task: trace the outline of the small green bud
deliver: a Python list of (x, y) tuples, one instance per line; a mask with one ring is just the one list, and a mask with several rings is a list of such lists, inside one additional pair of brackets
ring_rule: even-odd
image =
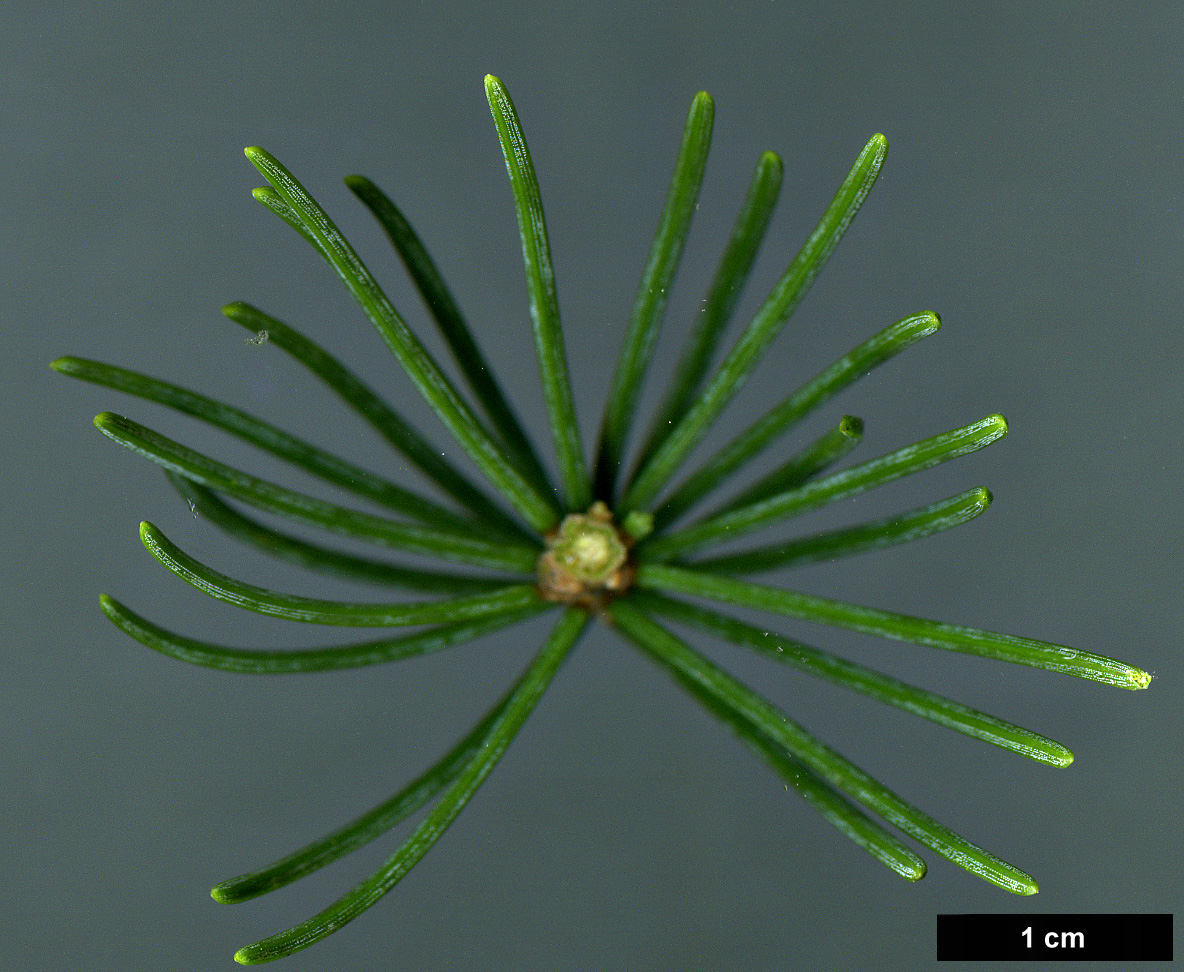
[(623, 530), (635, 543), (653, 531), (653, 515), (639, 510), (635, 510), (627, 515), (622, 525)]

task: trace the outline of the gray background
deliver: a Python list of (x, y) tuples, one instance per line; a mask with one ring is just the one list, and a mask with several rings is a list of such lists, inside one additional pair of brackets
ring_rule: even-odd
[(230, 969), (232, 950), (314, 913), (386, 856), (407, 829), (274, 896), (227, 909), (207, 898), (211, 884), (287, 852), (377, 801), (436, 758), (502, 690), (537, 646), (541, 626), (393, 668), (268, 680), (185, 667), (128, 641), (98, 613), (97, 593), (107, 591), (173, 629), (238, 645), (301, 646), (335, 638), (208, 601), (159, 567), (137, 542), (136, 521), (150, 518), (195, 555), (242, 578), (298, 593), (381, 597), (267, 562), (194, 519), (151, 465), (112, 446), (88, 424), (109, 407), (262, 474), (338, 497), (237, 443), (159, 408), (53, 375), (45, 365), (60, 354), (93, 356), (204, 389), (384, 470), (399, 470), (372, 435), (275, 348), (250, 346), (217, 308), (243, 298), (309, 329), (435, 434), (437, 425), (319, 259), (247, 194), (260, 181), (239, 150), (260, 143), (287, 163), (334, 214), (421, 334), (425, 317), (376, 229), (339, 180), (361, 170), (389, 189), (427, 240), (534, 432), (543, 433), (511, 199), (480, 83), (485, 71), (501, 75), (516, 99), (540, 174), (587, 440), (662, 201), (687, 103), (701, 87), (716, 97), (715, 147), (660, 354), (667, 362), (696, 306), (760, 150), (779, 151), (787, 169), (781, 205), (740, 317), (750, 314), (810, 228), (867, 136), (882, 130), (893, 143), (884, 175), (829, 266), (720, 430), (737, 429), (817, 369), (894, 319), (932, 307), (945, 328), (830, 405), (802, 431), (817, 434), (847, 412), (868, 420), (863, 459), (999, 410), (1013, 431), (992, 449), (810, 517), (806, 529), (911, 507), (983, 483), (996, 505), (973, 525), (903, 548), (784, 576), (779, 583), (882, 607), (1055, 640), (1132, 660), (1160, 677), (1145, 694), (790, 622), (779, 627), (1065, 741), (1079, 757), (1065, 772), (1030, 763), (716, 644), (711, 653), (912, 802), (1039, 878), (1040, 895), (1015, 899), (929, 854), (929, 877), (906, 885), (838, 836), (650, 665), (601, 629), (587, 639), (479, 796), (423, 863), (371, 913), (285, 965), (288, 970), (931, 968), (935, 912), (1160, 912), (1180, 909), (1178, 619), (1181, 194), (1178, 187), (1180, 4), (721, 3), (469, 3), (409, 4), (17, 4), (4, 19), (4, 240), (7, 650), (3, 654), (3, 867), (9, 889), (0, 917), (0, 964), (16, 969)]

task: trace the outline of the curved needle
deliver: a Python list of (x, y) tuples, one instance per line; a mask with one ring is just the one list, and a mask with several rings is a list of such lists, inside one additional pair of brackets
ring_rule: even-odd
[(279, 593), (238, 581), (211, 569), (182, 551), (151, 523), (141, 522), (141, 539), (145, 546), (160, 563), (195, 588), (219, 600), (263, 614), (303, 622), (342, 626), (394, 626), (445, 623), (468, 620), (542, 604), (537, 588), (530, 584), (510, 585), (498, 591), (429, 602), (394, 604), (339, 602)]

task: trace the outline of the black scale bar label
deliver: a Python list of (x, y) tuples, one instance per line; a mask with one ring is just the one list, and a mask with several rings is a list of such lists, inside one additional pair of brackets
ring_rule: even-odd
[(937, 916), (937, 961), (969, 961), (992, 960), (1015, 961), (1173, 961), (1173, 916), (1169, 914), (963, 914)]

